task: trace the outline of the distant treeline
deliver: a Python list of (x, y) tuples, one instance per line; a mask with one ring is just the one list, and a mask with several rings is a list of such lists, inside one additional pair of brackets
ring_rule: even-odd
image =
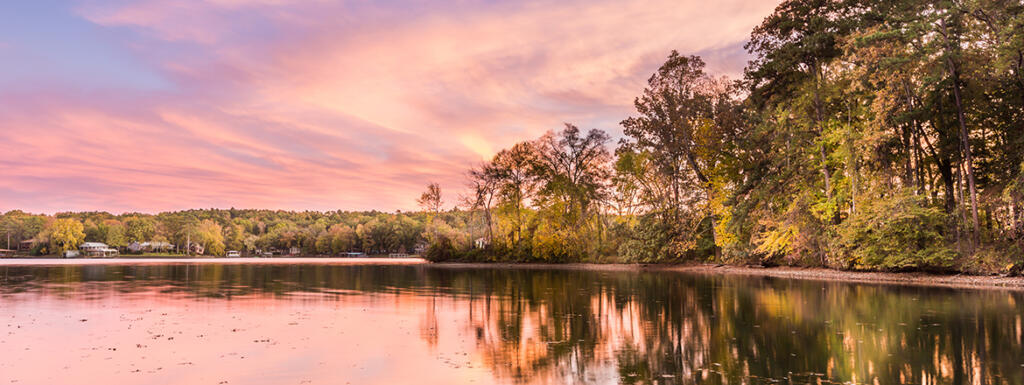
[(471, 215), (464, 228), (449, 222), (427, 226), (433, 259), (486, 260), (595, 261), (614, 259), (651, 262), (696, 259), (735, 263), (784, 264), (841, 268), (1017, 271), (1021, 266), (1024, 135), (1024, 6), (1018, 1), (786, 0), (753, 31), (746, 48), (753, 57), (740, 81), (706, 75), (702, 59), (672, 52), (635, 102), (635, 113), (621, 122), (626, 137), (611, 153), (608, 135), (598, 130), (583, 132), (573, 126), (509, 148), (468, 173), (473, 193), (462, 202)]
[(333, 255), (350, 252), (361, 252), (369, 254), (412, 253), (419, 243), (422, 248), (424, 225), (428, 215), (421, 213), (345, 212), (302, 212), (265, 210), (210, 209), (160, 213), (155, 215), (134, 213), (115, 215), (104, 212), (60, 213), (53, 216), (28, 214), (20, 211), (11, 211), (0, 216), (0, 244), (5, 244), (8, 235), (13, 249), (24, 240), (31, 240), (31, 254), (58, 254), (63, 251), (75, 249), (84, 242), (101, 242), (116, 248), (124, 248), (133, 242), (170, 242), (178, 250), (184, 251), (188, 242), (202, 246), (206, 255), (224, 255), (228, 249), (246, 252), (276, 250), (286, 252), (296, 246), (303, 255)]

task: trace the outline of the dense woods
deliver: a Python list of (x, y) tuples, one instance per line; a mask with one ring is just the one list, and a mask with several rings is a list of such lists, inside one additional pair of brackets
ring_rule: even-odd
[(1020, 2), (996, 0), (960, 1), (795, 0), (784, 2), (753, 31), (746, 48), (752, 57), (742, 79), (726, 79), (707, 73), (701, 57), (672, 52), (635, 101), (635, 112), (621, 122), (624, 137), (616, 142), (605, 131), (581, 129), (572, 124), (507, 148), (467, 172), (468, 192), (446, 203), (439, 186), (431, 184), (419, 201), (423, 211), (415, 213), (288, 212), (247, 210), (199, 210), (155, 215), (89, 213), (34, 216), (15, 211), (4, 215), (0, 224), (16, 240), (36, 238), (41, 252), (56, 252), (85, 239), (120, 246), (132, 241), (161, 240), (181, 245), (196, 238), (212, 252), (299, 247), (306, 254), (411, 252), (428, 244), (427, 256), (434, 260), (506, 261), (675, 262), (691, 260), (772, 265), (822, 266), (845, 269), (904, 269), (1018, 272), (1022, 266), (1024, 176), (1024, 7)]
[(595, 129), (585, 133), (573, 126), (514, 146), (468, 173), (474, 193), (464, 201), (472, 216), (463, 232), (487, 237), (486, 248), (458, 247), (448, 241), (434, 242), (431, 255), (434, 259), (586, 261), (618, 260), (660, 262), (693, 259), (728, 263), (785, 264), (841, 268), (1017, 271), (1021, 263), (1024, 122), (1021, 118), (1024, 94), (1024, 6), (1014, 1), (931, 1), (802, 0), (784, 2), (754, 30), (746, 47), (752, 57), (743, 79), (731, 80), (708, 75), (701, 58), (673, 52), (653, 75), (635, 103), (635, 113), (621, 122), (625, 136), (610, 154), (607, 135)]

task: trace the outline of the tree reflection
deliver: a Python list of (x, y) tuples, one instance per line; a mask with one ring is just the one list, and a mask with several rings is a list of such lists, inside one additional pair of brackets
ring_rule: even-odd
[(607, 273), (572, 271), (482, 270), (431, 271), (459, 294), (473, 288), (467, 325), (474, 330), (480, 350), (495, 373), (525, 383), (541, 378), (571, 378), (578, 381), (592, 380), (588, 372), (613, 364), (620, 383), (875, 383), (980, 384), (1021, 383), (1024, 379), (1021, 337), (1021, 295), (1017, 293), (816, 282), (742, 277), (713, 277), (668, 273)]
[[(0, 300), (13, 300), (23, 291), (79, 299), (139, 293), (153, 293), (214, 301), (256, 297), (273, 299), (310, 298), (335, 301), (357, 295), (367, 301), (393, 301), (402, 311), (419, 313), (419, 338), (433, 348), (446, 339), (472, 338), (475, 353), (496, 377), (518, 383), (613, 382), (632, 384), (755, 384), (768, 383), (989, 384), (1024, 383), (1024, 355), (1022, 349), (1022, 294), (1017, 292), (943, 289), (726, 276), (706, 276), (667, 272), (588, 271), (569, 269), (467, 268), (445, 266), (299, 265), (174, 265), (110, 266), (2, 267)], [(441, 319), (457, 321), (454, 329), (442, 325)]]

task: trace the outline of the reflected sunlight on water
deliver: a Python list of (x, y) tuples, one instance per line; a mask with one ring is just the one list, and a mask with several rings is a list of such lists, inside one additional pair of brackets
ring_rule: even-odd
[(551, 383), (853, 383), (1002, 384), (1024, 383), (1021, 293), (819, 282), (750, 277), (704, 276), (673, 272), (591, 271), (558, 269), (460, 268), (432, 265), (303, 264), (150, 264), (134, 266), (106, 265), (0, 266), (0, 382), (25, 384), (84, 383), (235, 384)]

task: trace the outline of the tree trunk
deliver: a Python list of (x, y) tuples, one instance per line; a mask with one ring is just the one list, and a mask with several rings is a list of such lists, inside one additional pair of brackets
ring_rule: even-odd
[[(968, 222), (966, 205), (965, 200), (964, 184), (965, 174), (962, 162), (957, 164), (957, 189), (959, 202), (958, 209), (962, 223), (966, 223)], [(968, 243), (970, 252), (973, 252), (975, 244), (974, 241), (974, 236), (968, 238), (969, 242)]]
[(978, 211), (978, 204), (976, 182), (974, 172), (974, 168), (968, 130), (966, 126), (961, 98), (959, 74), (951, 59), (947, 59), (953, 78), (953, 86), (960, 130), (960, 134), (961, 144), (966, 164), (966, 174), (971, 202), (971, 210), (973, 229), (974, 230), (973, 239), (976, 243), (980, 238), (980, 227)]
[(944, 199), (945, 203), (944, 205), (946, 213), (951, 215), (955, 214), (957, 201), (956, 200), (956, 194), (955, 181), (952, 166), (949, 162), (942, 162), (938, 162), (940, 175), (943, 182), (945, 193)]
[[(915, 164), (917, 180), (916, 182), (917, 186), (916, 193), (920, 195), (926, 195), (927, 188), (925, 181), (925, 165), (923, 153), (921, 146), (921, 140), (919, 134), (920, 130), (915, 130), (913, 147), (914, 145)], [(919, 122), (915, 119), (914, 124), (918, 126)]]
[(711, 232), (714, 250), (716, 259), (720, 256), (717, 241), (717, 236), (715, 226), (714, 216), (715, 214), (712, 205), (713, 196), (710, 181), (701, 169), (700, 165), (697, 162), (695, 156), (692, 152), (687, 152), (686, 157), (688, 163), (703, 186), (706, 196), (708, 209), (708, 213), (711, 223)]
[(940, 25), (946, 44), (947, 52), (946, 60), (947, 68), (953, 81), (953, 90), (958, 121), (960, 130), (959, 130), (962, 153), (966, 162), (966, 175), (971, 201), (971, 209), (972, 221), (974, 233), (972, 238), (976, 243), (980, 238), (980, 226), (978, 214), (978, 207), (976, 182), (974, 174), (974, 168), (968, 130), (965, 121), (963, 103), (961, 93), (961, 83), (959, 70), (956, 65), (953, 59), (950, 55), (958, 50), (958, 46), (954, 46), (945, 22), (943, 21)]
[(851, 184), (850, 199), (851, 200), (850, 211), (851, 216), (855, 214), (857, 205), (856, 200), (858, 188), (858, 175), (856, 149), (853, 140), (852, 113), (852, 106), (848, 105), (847, 122), (846, 144), (848, 148), (847, 171), (848, 171)]
[(1020, 206), (1020, 202), (1017, 194), (1013, 194), (1010, 209), (1011, 234), (1011, 238), (1019, 242), (1020, 238), (1021, 222)]
[[(820, 95), (820, 79), (823, 75), (821, 69), (816, 64), (815, 69), (814, 101), (815, 117), (815, 123), (817, 127), (819, 135), (824, 135), (823, 118), (822, 103)], [(828, 168), (827, 151), (823, 142), (820, 148), (821, 164), (821, 168), (824, 179), (824, 187), (827, 201), (832, 202), (832, 197), (830, 175)], [(832, 224), (838, 224), (839, 220), (838, 211), (835, 211), (832, 220)]]
[(901, 128), (902, 143), (904, 147), (903, 151), (905, 155), (904, 164), (904, 168), (903, 187), (908, 189), (913, 187), (914, 183), (912, 163), (912, 159), (913, 151), (911, 145), (911, 128), (904, 124)]
[(718, 238), (715, 219), (715, 215), (714, 210), (711, 204), (712, 200), (712, 194), (710, 190), (710, 187), (706, 187), (706, 195), (708, 200), (709, 212), (709, 217), (711, 228), (711, 234), (713, 247), (716, 260), (720, 262), (720, 249), (717, 243)]
[(679, 188), (680, 166), (681, 166), (679, 161), (674, 162), (673, 171), (675, 174), (672, 179), (673, 207), (673, 221), (679, 223), (679, 211), (680, 207)]
[(490, 243), (493, 239), (493, 227), (491, 210), (489, 206), (485, 208), (485, 215), (487, 223), (487, 238)]

